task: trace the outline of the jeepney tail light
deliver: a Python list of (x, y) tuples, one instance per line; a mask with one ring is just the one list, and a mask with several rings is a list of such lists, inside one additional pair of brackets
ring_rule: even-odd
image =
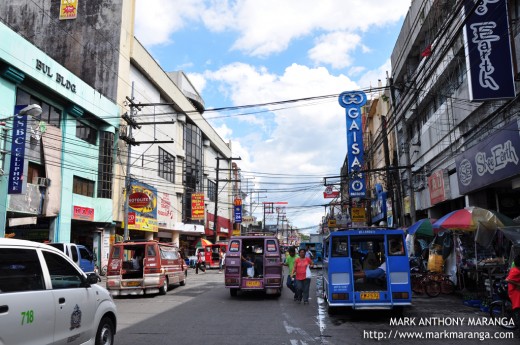
[(225, 281), (225, 285), (238, 285), (239, 283), (239, 279), (237, 278), (226, 278)]
[(267, 284), (280, 284), (281, 280), (280, 278), (268, 278), (267, 280)]
[(392, 294), (392, 298), (395, 299), (408, 299), (409, 297), (409, 296), (408, 292), (393, 292)]
[(145, 268), (144, 273), (146, 274), (161, 273), (161, 268)]
[(332, 295), (332, 299), (335, 300), (348, 300), (349, 297), (348, 293), (333, 293)]

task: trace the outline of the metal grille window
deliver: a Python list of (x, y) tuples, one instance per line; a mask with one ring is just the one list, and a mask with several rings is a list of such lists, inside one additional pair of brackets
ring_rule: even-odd
[(87, 179), (76, 176), (74, 176), (73, 181), (73, 193), (76, 194), (83, 195), (89, 197), (94, 197), (94, 190), (95, 182)]
[(113, 155), (114, 137), (114, 133), (108, 132), (100, 132), (99, 153), (98, 173), (98, 177), (97, 198), (105, 198), (112, 199), (113, 173)]
[(210, 201), (214, 202), (216, 199), (216, 183), (210, 180), (208, 180), (207, 183), (207, 194)]
[(159, 176), (170, 182), (175, 183), (175, 157), (166, 151), (159, 147), (159, 166), (158, 168), (159, 172)]
[(16, 105), (22, 105), (37, 104), (41, 106), (42, 110), (42, 115), (33, 118), (43, 121), (53, 126), (60, 128), (61, 116), (61, 110), (60, 110), (41, 100), (18, 88), (17, 92)]
[(76, 121), (76, 137), (77, 137), (93, 145), (95, 145), (97, 140), (97, 130), (79, 121)]

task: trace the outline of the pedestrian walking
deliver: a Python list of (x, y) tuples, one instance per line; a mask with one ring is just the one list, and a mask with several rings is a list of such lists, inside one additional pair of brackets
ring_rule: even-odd
[(297, 258), (296, 254), (295, 249), (294, 247), (290, 247), (288, 251), (288, 255), (285, 256), (284, 266), (288, 266), (288, 274), (287, 278), (286, 285), (294, 294), (294, 300), (296, 301), (297, 299), (295, 283), (295, 279), (293, 279), (292, 274), (294, 263)]
[(508, 284), (508, 294), (512, 304), (513, 318), (516, 326), (520, 328), (520, 266), (520, 255), (517, 255), (514, 259), (514, 267), (511, 268), (505, 282), (509, 283)]
[(225, 258), (226, 254), (225, 251), (225, 247), (222, 246), (220, 249), (219, 256), (219, 273), (222, 273), (223, 269), (225, 269)]
[(312, 260), (314, 259), (314, 256), (311, 250), (310, 251), (310, 247), (308, 244), (306, 247), (305, 257), (307, 257)]
[(206, 268), (204, 263), (202, 251), (198, 251), (197, 256), (196, 270), (196, 274), (198, 274), (198, 271), (200, 267), (201, 271), (205, 273)]
[(303, 298), (304, 304), (308, 304), (309, 296), (309, 292), (311, 277), (311, 273), (310, 268), (313, 267), (313, 263), (311, 259), (306, 256), (306, 250), (302, 248), (299, 251), (299, 257), (295, 260), (292, 272), (292, 276), (296, 279), (296, 299), (300, 304)]

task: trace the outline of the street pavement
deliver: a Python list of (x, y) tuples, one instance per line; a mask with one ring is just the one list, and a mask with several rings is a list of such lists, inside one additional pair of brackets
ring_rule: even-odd
[[(387, 344), (473, 344), (487, 343), (504, 345), (519, 344), (517, 332), (514, 339), (497, 339), (511, 335), (499, 326), (471, 325), (469, 320), (484, 320), (486, 315), (478, 309), (464, 306), (460, 296), (444, 295), (434, 298), (415, 296), (412, 307), (399, 314), (386, 311), (344, 311), (332, 316), (327, 315), (324, 301), (318, 297), (321, 287), (321, 270), (313, 270), (309, 306), (294, 302), (290, 291), (285, 287), (280, 298), (258, 294), (241, 293), (236, 297), (231, 297), (224, 285), (224, 275), (213, 269), (196, 275), (194, 270), (190, 268), (186, 286), (176, 286), (164, 296), (125, 297), (115, 299), (118, 310), (118, 330), (116, 336), (116, 344), (253, 344), (257, 345), (282, 344), (338, 344), (369, 344), (383, 341)], [(421, 320), (432, 323), (445, 323), (433, 325), (418, 325)], [(460, 325), (453, 325), (456, 320)]]

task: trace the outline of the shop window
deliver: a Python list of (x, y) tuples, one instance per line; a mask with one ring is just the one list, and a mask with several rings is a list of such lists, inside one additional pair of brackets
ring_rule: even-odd
[(95, 182), (87, 179), (76, 176), (74, 176), (73, 181), (73, 193), (76, 194), (83, 195), (89, 197), (94, 197), (94, 190)]
[(27, 182), (32, 184), (36, 184), (38, 179), (38, 177), (43, 177), (45, 176), (44, 169), (42, 165), (31, 162), (29, 162), (28, 167), (28, 176)]
[(42, 110), (42, 114), (34, 119), (43, 121), (51, 125), (59, 128), (61, 121), (61, 110), (58, 109), (21, 89), (18, 89), (17, 92), (16, 105), (22, 105), (37, 104), (41, 106)]
[(170, 182), (175, 183), (175, 157), (163, 149), (159, 147), (159, 161), (158, 172), (159, 176)]
[(76, 121), (76, 137), (77, 137), (89, 143), (90, 144), (95, 145), (97, 141), (97, 131), (93, 128), (79, 121)]
[(216, 200), (216, 183), (210, 180), (208, 180), (207, 183), (207, 194), (210, 201), (215, 202)]
[(98, 177), (97, 198), (105, 198), (112, 199), (112, 188), (113, 184), (112, 180), (113, 176), (113, 162), (114, 133), (102, 131), (100, 133), (99, 149), (98, 170)]

